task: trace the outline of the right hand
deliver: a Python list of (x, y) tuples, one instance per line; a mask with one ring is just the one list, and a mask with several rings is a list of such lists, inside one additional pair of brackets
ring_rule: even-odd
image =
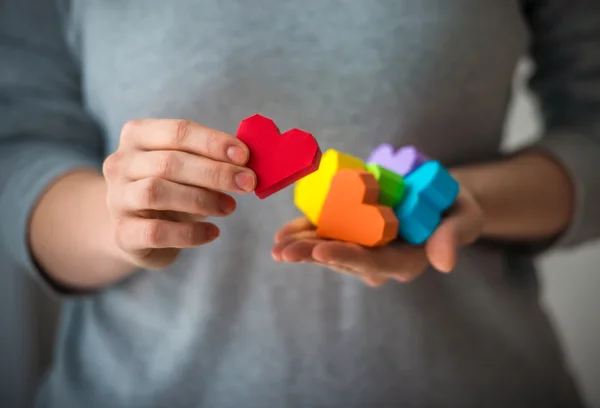
[(144, 119), (129, 122), (123, 127), (118, 150), (107, 158), (102, 168), (108, 188), (107, 202), (114, 228), (115, 240), (118, 247), (135, 266), (153, 269), (163, 268), (174, 261), (182, 248), (190, 248), (211, 242), (219, 236), (219, 230), (216, 225), (202, 221), (209, 216), (227, 216), (235, 210), (236, 202), (227, 192), (238, 193), (248, 193), (254, 190), (256, 183), (256, 174), (244, 166), (249, 157), (249, 150), (245, 144), (233, 136), (186, 120)]

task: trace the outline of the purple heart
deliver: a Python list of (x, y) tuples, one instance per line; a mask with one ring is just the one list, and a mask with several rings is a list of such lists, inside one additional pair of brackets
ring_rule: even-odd
[(407, 146), (402, 148), (395, 152), (393, 146), (389, 144), (383, 144), (373, 150), (367, 161), (369, 163), (377, 164), (404, 177), (424, 163), (431, 160), (428, 157), (413, 146)]

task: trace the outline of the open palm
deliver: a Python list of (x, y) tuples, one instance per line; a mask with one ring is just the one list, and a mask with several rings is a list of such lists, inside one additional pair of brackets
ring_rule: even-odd
[(456, 264), (457, 251), (461, 246), (470, 244), (479, 238), (483, 226), (484, 216), (480, 206), (469, 192), (461, 189), (455, 204), (432, 235), (423, 246), (408, 245), (399, 239), (383, 247), (369, 248), (357, 244), (321, 238), (317, 236), (315, 227), (305, 218), (299, 218), (283, 226), (276, 234), (272, 255), (275, 260), (285, 262), (308, 262), (323, 265), (335, 271), (359, 276), (369, 285), (378, 286), (391, 279), (403, 282), (408, 282), (416, 278), (430, 265), (442, 272), (450, 272)]

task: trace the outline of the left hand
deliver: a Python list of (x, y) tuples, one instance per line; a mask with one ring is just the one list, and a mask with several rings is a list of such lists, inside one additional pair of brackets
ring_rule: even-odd
[(480, 237), (484, 223), (484, 212), (472, 194), (462, 187), (455, 203), (436, 230), (423, 246), (409, 245), (399, 240), (382, 247), (368, 248), (357, 244), (320, 238), (316, 234), (316, 228), (306, 218), (299, 218), (283, 226), (276, 234), (272, 255), (276, 261), (295, 262), (307, 262), (323, 265), (335, 271), (359, 276), (370, 286), (380, 286), (390, 278), (402, 282), (410, 282), (421, 274), (430, 265), (439, 271), (445, 273), (451, 272), (456, 264), (457, 252), (460, 247), (473, 243)]

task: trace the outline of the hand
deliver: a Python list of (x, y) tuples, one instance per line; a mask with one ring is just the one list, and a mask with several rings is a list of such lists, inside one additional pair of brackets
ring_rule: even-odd
[(107, 201), (114, 229), (116, 243), (127, 259), (137, 266), (149, 268), (162, 268), (174, 261), (181, 249), (202, 245), (214, 240), (219, 234), (219, 228), (213, 224), (201, 221), (210, 216), (227, 216), (235, 210), (236, 202), (227, 192), (246, 193), (253, 191), (256, 184), (256, 174), (243, 166), (250, 156), (247, 146), (235, 137), (188, 121), (178, 120), (144, 119), (127, 123), (123, 128), (118, 150), (104, 161), (103, 172), (108, 186)]
[(408, 282), (417, 278), (430, 264), (440, 272), (449, 273), (456, 265), (457, 251), (460, 247), (472, 243), (480, 237), (484, 222), (483, 211), (473, 196), (463, 186), (454, 205), (424, 246), (412, 246), (397, 240), (383, 247), (367, 248), (356, 244), (324, 239), (317, 236), (315, 227), (305, 218), (301, 218), (284, 225), (276, 235), (272, 255), (275, 260), (289, 262), (308, 262), (323, 265), (335, 271), (357, 275), (371, 286), (380, 286), (390, 278), (402, 282)]

